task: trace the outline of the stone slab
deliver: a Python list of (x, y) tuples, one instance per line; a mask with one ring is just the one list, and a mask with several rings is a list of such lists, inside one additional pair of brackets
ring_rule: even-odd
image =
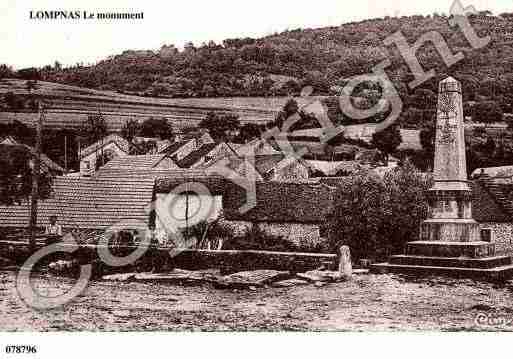
[(419, 277), (424, 276), (438, 275), (459, 278), (468, 278), (476, 280), (495, 282), (504, 282), (513, 278), (513, 265), (494, 267), (496, 268), (472, 268), (450, 267), (425, 266), (405, 265), (401, 265), (386, 263), (380, 263), (371, 265), (371, 272), (381, 274), (390, 273), (410, 275)]
[(246, 271), (230, 274), (218, 279), (215, 283), (217, 287), (226, 288), (246, 288), (252, 286), (259, 287), (279, 281), (290, 278), (291, 274), (287, 271), (267, 270), (255, 270), (253, 271)]
[(394, 255), (389, 258), (389, 264), (408, 265), (428, 266), (445, 267), (453, 267), (476, 268), (492, 268), (512, 264), (512, 258), (508, 256), (499, 256), (479, 258), (457, 257), (434, 257), (422, 256), (400, 255)]
[(406, 254), (416, 256), (439, 257), (460, 257), (479, 258), (495, 256), (495, 246), (493, 243), (483, 242), (452, 242), (430, 241), (416, 241), (412, 242), (408, 242), (406, 248)]
[(163, 284), (192, 284), (211, 283), (217, 281), (220, 277), (219, 271), (206, 270), (202, 271), (192, 271), (177, 269), (174, 270), (167, 273), (126, 273), (107, 275), (102, 277), (103, 280), (123, 282), (147, 282)]

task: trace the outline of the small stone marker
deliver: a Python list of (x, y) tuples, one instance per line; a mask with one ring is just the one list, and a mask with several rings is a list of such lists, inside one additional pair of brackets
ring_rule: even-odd
[(350, 250), (348, 246), (344, 245), (340, 247), (339, 252), (339, 271), (342, 276), (348, 279), (351, 278), (352, 274), (352, 267)]

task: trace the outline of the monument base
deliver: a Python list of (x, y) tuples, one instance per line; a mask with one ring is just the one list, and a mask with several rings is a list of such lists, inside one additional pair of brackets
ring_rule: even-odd
[(508, 280), (513, 276), (513, 262), (510, 256), (496, 256), (495, 251), (495, 245), (491, 243), (478, 241), (468, 242), (440, 241), (416, 241), (407, 243), (406, 254), (391, 256), (388, 263), (372, 264), (371, 271), (375, 273), (394, 273), (419, 276), (439, 275), (497, 282)]
[(420, 239), (424, 241), (470, 242), (476, 241), (480, 241), (480, 232), (479, 225), (474, 219), (428, 219), (421, 224), (420, 231)]

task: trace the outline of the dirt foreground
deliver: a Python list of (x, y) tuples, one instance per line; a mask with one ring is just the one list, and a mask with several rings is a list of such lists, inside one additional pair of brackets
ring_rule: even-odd
[[(390, 275), (360, 275), (348, 282), (327, 284), (321, 288), (312, 284), (287, 288), (257, 288), (253, 290), (216, 289), (209, 285), (187, 286), (136, 283), (92, 282), (84, 293), (62, 308), (38, 311), (26, 306), (18, 296), (15, 285), (16, 272), (0, 272), (0, 331), (261, 331), (347, 330), (351, 331), (388, 330), (492, 330), (513, 331), (513, 285), (498, 287), (487, 283), (439, 278), (433, 278), (413, 281)], [(67, 290), (73, 284), (73, 280), (40, 274), (33, 279), (40, 292), (56, 293)]]

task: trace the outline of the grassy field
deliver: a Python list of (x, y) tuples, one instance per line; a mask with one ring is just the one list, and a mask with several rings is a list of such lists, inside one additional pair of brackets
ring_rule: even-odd
[[(274, 119), (275, 115), (287, 101), (288, 97), (252, 98), (203, 98), (167, 99), (135, 96), (122, 94), (110, 91), (100, 91), (47, 82), (38, 82), (38, 87), (34, 92), (46, 98), (49, 104), (46, 119), (46, 125), (50, 128), (57, 128), (62, 127), (75, 128), (80, 127), (88, 114), (101, 112), (107, 121), (109, 130), (116, 131), (120, 129), (127, 119), (135, 119), (139, 121), (143, 121), (151, 116), (168, 118), (173, 125), (178, 128), (195, 125), (211, 111), (222, 113), (234, 113), (240, 117), (241, 122), (258, 122), (263, 123)], [(21, 95), (29, 94), (26, 88), (26, 81), (14, 79), (1, 79), (0, 84), (0, 96), (8, 92)], [(30, 113), (0, 112), (0, 122), (8, 122), (14, 120), (18, 120), (27, 124), (33, 124), (36, 117)], [(299, 105), (305, 105), (316, 98), (298, 98)]]

